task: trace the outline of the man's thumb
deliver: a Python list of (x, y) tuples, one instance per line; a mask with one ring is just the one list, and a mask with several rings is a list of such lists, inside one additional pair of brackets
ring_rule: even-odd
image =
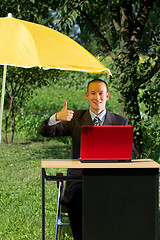
[(68, 101), (64, 100), (64, 104), (63, 108), (67, 110), (67, 102)]

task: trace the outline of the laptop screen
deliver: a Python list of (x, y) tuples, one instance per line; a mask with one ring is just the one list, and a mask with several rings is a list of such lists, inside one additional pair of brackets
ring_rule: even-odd
[(133, 158), (132, 157), (133, 135), (133, 126), (82, 126), (81, 129), (81, 148), (80, 159), (113, 159), (111, 160), (117, 159), (121, 160), (121, 159), (125, 160)]

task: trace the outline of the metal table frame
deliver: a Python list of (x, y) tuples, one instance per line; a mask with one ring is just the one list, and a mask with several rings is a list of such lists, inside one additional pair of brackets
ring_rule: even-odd
[(46, 174), (45, 168), (42, 168), (42, 240), (45, 240), (45, 180), (48, 181), (67, 181), (65, 180), (72, 181), (82, 181), (82, 178), (77, 177), (61, 176), (50, 176)]

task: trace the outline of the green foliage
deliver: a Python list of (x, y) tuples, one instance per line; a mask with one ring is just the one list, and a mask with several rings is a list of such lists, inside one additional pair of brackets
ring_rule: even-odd
[(52, 20), (52, 13), (51, 15), (50, 10), (54, 4), (55, 7), (56, 6), (55, 2), (53, 0), (47, 1), (27, 0), (19, 1), (7, 0), (3, 0), (3, 1), (0, 6), (1, 11), (1, 17), (6, 17), (8, 13), (12, 13), (13, 17), (15, 17), (19, 19), (27, 20), (33, 22), (39, 23), (45, 25), (49, 25)]
[[(44, 85), (48, 85), (57, 81), (57, 77), (60, 77), (61, 71), (55, 70), (44, 70), (37, 68), (31, 68), (29, 69), (17, 67), (8, 66), (7, 69), (6, 84), (6, 88), (8, 95), (10, 95), (16, 98), (17, 96), (17, 100), (23, 101), (24, 99), (26, 100), (31, 96), (35, 89), (36, 89)], [(1, 86), (3, 73), (3, 66), (0, 66), (0, 80), (1, 78), (0, 84), (0, 88)], [(0, 89), (1, 92), (1, 87)]]
[[(159, 90), (160, 88), (159, 77), (160, 71), (156, 72), (155, 74), (151, 74), (155, 67), (157, 59), (158, 59), (155, 53), (145, 56), (139, 56), (139, 52), (135, 53), (129, 63), (125, 65), (121, 64), (123, 54), (119, 56), (119, 66), (122, 72), (121, 76), (120, 87), (121, 94), (125, 99), (125, 108), (126, 114), (131, 123), (134, 127), (135, 134), (134, 138), (136, 147), (139, 153), (141, 153), (144, 159), (147, 155), (146, 152), (148, 147), (152, 148), (156, 141), (156, 149), (155, 158), (159, 160), (158, 148), (160, 144), (159, 137), (157, 140), (157, 136), (159, 136), (160, 130), (159, 125), (160, 127), (160, 94)], [(124, 58), (125, 60), (125, 53)]]
[[(144, 135), (143, 141), (144, 147), (144, 153), (148, 147), (151, 145), (153, 149), (152, 154), (156, 155), (156, 159), (160, 158), (159, 157), (160, 139), (160, 93), (159, 88), (160, 90), (160, 84), (159, 79), (160, 71), (158, 71), (152, 79), (141, 85), (141, 89), (139, 91), (139, 101), (141, 112), (142, 123), (142, 127)], [(155, 149), (154, 147), (155, 144)]]

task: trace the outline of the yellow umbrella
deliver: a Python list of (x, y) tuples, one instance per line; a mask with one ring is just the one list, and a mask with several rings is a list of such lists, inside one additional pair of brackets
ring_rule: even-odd
[(37, 66), (46, 69), (57, 68), (55, 69), (69, 70), (82, 71), (96, 73), (101, 73), (105, 72), (110, 74), (110, 71), (104, 66), (92, 55), (85, 49), (80, 45), (65, 35), (57, 31), (39, 24), (32, 23), (30, 22), (17, 19), (10, 17), (0, 18), (0, 64), (5, 65), (24, 67), (28, 68)]
[[(39, 24), (33, 23), (27, 21), (16, 19), (11, 17), (9, 13), (8, 17), (4, 17), (0, 18), (0, 64), (5, 66), (4, 69), (2, 89), (1, 103), (0, 122), (0, 135), (1, 133), (2, 118), (3, 110), (4, 94), (6, 74), (6, 65), (28, 68), (35, 67), (39, 67), (45, 69), (53, 69), (70, 70), (87, 72), (94, 73), (106, 73), (111, 76), (110, 70), (108, 69), (102, 64), (90, 53), (80, 45), (65, 35), (59, 32), (52, 29)], [(0, 142), (1, 140), (1, 134), (0, 136)]]

